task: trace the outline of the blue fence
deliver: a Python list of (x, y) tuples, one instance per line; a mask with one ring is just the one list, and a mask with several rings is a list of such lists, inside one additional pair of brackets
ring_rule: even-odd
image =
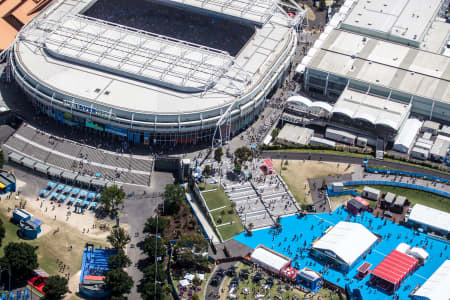
[(358, 196), (362, 196), (354, 190), (348, 190), (336, 192), (334, 192), (332, 187), (327, 187), (327, 190), (328, 196), (332, 197), (337, 196), (347, 195), (351, 195), (355, 197)]
[(448, 193), (443, 191), (428, 187), (419, 185), (404, 183), (400, 182), (384, 181), (348, 181), (343, 183), (344, 186), (365, 185), (382, 185), (406, 188), (419, 190), (432, 193), (449, 198), (450, 198), (450, 193)]
[(418, 178), (427, 179), (440, 182), (443, 183), (450, 183), (450, 180), (445, 179), (443, 178), (417, 173), (402, 171), (393, 170), (381, 169), (370, 168), (366, 166), (365, 169), (366, 172), (375, 173), (387, 174), (394, 175), (398, 175), (414, 177)]
[(0, 300), (28, 300), (30, 297), (30, 291), (29, 289), (25, 289), (23, 290), (19, 290), (8, 292), (2, 292), (0, 296)]

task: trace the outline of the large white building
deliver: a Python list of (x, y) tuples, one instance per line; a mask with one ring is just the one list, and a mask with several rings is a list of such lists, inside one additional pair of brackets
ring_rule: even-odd
[(198, 143), (212, 140), (213, 136), (223, 139), (236, 133), (254, 120), (262, 109), (268, 93), (282, 81), (291, 63), (297, 43), (296, 27), (302, 22), (304, 11), (289, 1), (290, 9), (295, 11), (295, 17), (289, 16), (283, 8), (286, 2), (245, 0), (238, 3), (222, 0), (215, 1), (203, 0), (159, 0), (160, 4), (207, 16), (211, 18), (222, 18), (254, 28), (254, 33), (243, 47), (234, 57), (223, 51), (89, 17), (84, 14), (97, 0), (56, 0), (20, 31), (11, 51), (10, 62), (15, 80), (29, 96), (33, 104), (45, 113), (63, 123), (73, 126), (85, 127), (92, 131), (121, 136), (137, 143)]
[(443, 0), (432, 0), (428, 1), (412, 0), (389, 1), (381, 0), (348, 0), (331, 20), (297, 69), (303, 75), (304, 87), (310, 94), (324, 96), (337, 102), (332, 111), (331, 120), (341, 124), (348, 125), (391, 140), (393, 139), (410, 113), (445, 123), (450, 122), (450, 59), (444, 55), (450, 31), (450, 25), (438, 17), (447, 2)]

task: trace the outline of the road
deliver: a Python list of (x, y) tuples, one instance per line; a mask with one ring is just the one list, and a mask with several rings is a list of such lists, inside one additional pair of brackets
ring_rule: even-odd
[[(306, 160), (323, 161), (353, 164), (361, 165), (364, 158), (347, 155), (341, 155), (328, 153), (308, 152), (273, 152), (263, 151), (262, 156), (266, 158), (277, 159), (300, 160)], [(390, 161), (380, 160), (372, 160), (368, 162), (371, 163), (388, 168), (417, 173), (438, 177), (450, 180), (450, 174), (447, 174), (427, 169), (422, 168), (418, 166), (414, 166)]]

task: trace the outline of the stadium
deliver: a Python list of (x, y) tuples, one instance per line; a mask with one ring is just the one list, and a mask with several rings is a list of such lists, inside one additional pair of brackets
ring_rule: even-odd
[(40, 111), (67, 125), (81, 127), (103, 136), (112, 135), (139, 144), (223, 143), (255, 120), (264, 107), (268, 95), (282, 83), (291, 65), (297, 44), (297, 32), (303, 21), (304, 12), (295, 2), (266, 0), (242, 0), (236, 1), (214, 0), (164, 0), (156, 1), (134, 0), (60, 0), (52, 3), (21, 30), (12, 46), (8, 60), (10, 72), (35, 107)]

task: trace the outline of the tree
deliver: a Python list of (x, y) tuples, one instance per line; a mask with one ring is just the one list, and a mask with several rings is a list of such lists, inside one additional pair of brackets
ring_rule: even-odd
[(192, 300), (200, 300), (200, 298), (198, 294), (194, 294), (192, 297)]
[(169, 286), (161, 283), (156, 284), (156, 292), (155, 289), (155, 285), (154, 281), (147, 281), (143, 280), (143, 283), (140, 289), (141, 295), (144, 300), (161, 300), (165, 299), (166, 295), (168, 295), (172, 292)]
[(158, 222), (156, 221), (156, 217), (149, 217), (146, 222), (144, 226), (143, 232), (147, 234), (155, 234), (156, 232), (156, 223), (158, 223), (158, 235), (159, 233), (162, 237), (164, 233), (164, 232), (167, 228), (169, 224), (169, 220), (165, 217), (160, 217), (159, 215), (158, 220)]
[(271, 133), (272, 138), (275, 139), (278, 135), (280, 131), (280, 129), (278, 128), (274, 128)]
[(240, 170), (242, 165), (247, 161), (253, 160), (252, 159), (253, 157), (252, 156), (253, 154), (251, 150), (247, 147), (244, 146), (239, 148), (234, 152), (235, 160), (234, 159), (235, 169)]
[(164, 214), (167, 215), (173, 215), (177, 213), (180, 207), (184, 200), (184, 194), (185, 192), (183, 187), (182, 187), (178, 184), (168, 184), (165, 188), (165, 192), (164, 197), (165, 195), (164, 206)]
[(148, 255), (149, 259), (149, 261), (154, 262), (155, 260), (155, 251), (156, 253), (156, 257), (160, 257), (162, 261), (166, 254), (166, 248), (165, 248), (163, 239), (159, 239), (155, 237), (151, 236), (153, 237), (148, 237), (144, 240), (144, 244), (143, 246), (144, 252)]
[(111, 292), (112, 296), (122, 296), (129, 293), (134, 283), (131, 277), (122, 269), (112, 269), (107, 272), (104, 281), (107, 287)]
[(113, 213), (117, 210), (118, 206), (124, 202), (125, 192), (116, 185), (113, 185), (103, 190), (101, 193), (100, 203), (104, 206), (105, 210), (111, 213)]
[(217, 162), (221, 162), (222, 157), (224, 153), (223, 154), (223, 149), (222, 147), (218, 147), (217, 149), (216, 147), (214, 154), (214, 158)]
[(211, 167), (210, 165), (206, 165), (203, 171), (203, 175), (207, 177), (211, 175)]
[(144, 280), (154, 282), (155, 278), (155, 269), (156, 269), (156, 275), (157, 281), (162, 282), (166, 281), (167, 277), (167, 275), (165, 271), (165, 265), (162, 263), (158, 263), (156, 267), (156, 268), (154, 263), (151, 263), (144, 268), (143, 271)]
[(111, 269), (122, 268), (126, 268), (130, 266), (131, 266), (132, 262), (122, 249), (120, 249), (117, 254), (113, 255), (111, 255), (108, 259), (108, 267)]
[(43, 290), (45, 294), (44, 299), (51, 300), (56, 300), (63, 299), (65, 294), (69, 292), (68, 285), (67, 287), (68, 281), (67, 279), (57, 275), (54, 276), (50, 276), (45, 283)]
[(107, 240), (111, 245), (114, 249), (123, 249), (126, 245), (131, 239), (131, 238), (128, 234), (124, 229), (120, 227), (115, 227), (117, 228), (113, 228), (110, 234), (107, 238)]
[(3, 224), (3, 222), (0, 218), (0, 246), (2, 245), (2, 241), (5, 236), (5, 228)]
[(15, 242), (11, 242), (4, 248), (4, 256), (2, 260), (3, 267), (8, 267), (11, 269), (11, 273), (13, 277), (21, 278), (25, 278), (32, 274), (33, 274), (34, 269), (37, 269), (39, 265), (38, 262), (35, 247), (32, 246), (24, 242), (17, 243)]

